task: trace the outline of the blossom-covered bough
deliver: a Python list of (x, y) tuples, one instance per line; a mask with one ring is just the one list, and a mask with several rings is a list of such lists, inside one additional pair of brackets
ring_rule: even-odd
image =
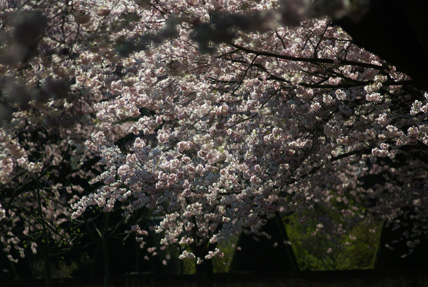
[[(74, 206), (76, 218), (90, 205), (98, 205), (109, 211), (119, 204), (126, 207), (125, 214), (145, 207), (164, 219), (154, 229), (163, 234), (162, 245), (179, 244), (192, 246), (192, 250), (184, 251), (180, 258), (196, 258), (199, 264), (223, 253), (215, 245), (220, 239), (239, 233), (244, 227), (257, 233), (264, 221), (278, 211), (299, 212), (320, 204), (334, 208), (335, 201), (354, 202), (341, 213), (352, 222), (361, 217), (361, 210), (379, 220), (394, 220), (406, 210), (411, 210), (423, 231), (425, 219), (426, 164), (423, 151), (427, 140), (426, 111), (427, 95), (412, 87), (411, 79), (369, 52), (354, 45), (348, 35), (327, 18), (308, 19), (293, 27), (281, 26), (281, 21), (287, 23), (287, 14), (274, 14), (280, 3), (269, 1), (239, 2), (139, 1), (113, 6), (103, 2), (111, 17), (118, 17), (110, 23), (133, 23), (122, 28), (116, 40), (108, 39), (122, 58), (117, 58), (126, 74), (125, 78), (104, 82), (105, 87), (115, 97), (98, 105), (96, 131), (86, 143), (86, 148), (102, 157), (106, 172), (94, 180), (105, 183), (96, 193), (84, 197)], [(134, 133), (134, 139), (125, 147), (119, 148), (115, 143), (119, 133)], [(371, 175), (384, 178), (369, 186), (364, 184)], [(96, 53), (87, 56), (96, 59)], [(112, 26), (105, 29), (114, 32)]]
[(91, 178), (91, 169), (96, 169), (96, 165), (85, 167), (90, 156), (82, 150), (76, 149), (72, 142), (83, 142), (91, 132), (93, 110), (92, 103), (98, 101), (96, 93), (85, 94), (86, 90), (80, 86), (75, 86), (78, 76), (87, 72), (82, 65), (76, 70), (77, 45), (81, 39), (79, 24), (73, 15), (75, 7), (67, 5), (67, 1), (0, 1), (1, 35), (2, 39), (0, 55), (0, 188), (0, 245), (9, 262), (2, 257), (2, 271), (9, 270), (11, 276), (17, 278), (14, 265), (19, 259), (34, 253), (40, 254), (45, 264), (45, 278), (50, 279), (51, 257), (68, 251), (78, 236), (71, 222), (71, 204), (84, 192), (81, 184)]
[[(258, 234), (265, 221), (277, 212), (303, 214), (319, 205), (338, 210), (350, 226), (364, 218), (399, 223), (396, 219), (408, 216), (415, 222), (415, 229), (406, 238), (411, 248), (426, 228), (427, 126), (428, 95), (414, 87), (410, 78), (380, 58), (355, 45), (347, 34), (326, 17), (301, 20), (304, 15), (316, 16), (327, 13), (333, 17), (346, 15), (358, 22), (364, 10), (341, 5), (342, 1), (314, 1), (318, 3), (337, 3), (331, 6), (310, 5), (308, 1), (199, 1), (66, 1), (69, 12), (70, 30), (76, 33), (68, 53), (74, 57), (67, 61), (75, 77), (69, 88), (84, 98), (92, 97), (96, 116), (85, 142), (73, 142), (74, 147), (99, 157), (103, 172), (91, 181), (102, 186), (73, 204), (75, 219), (91, 206), (99, 206), (107, 212), (120, 207), (125, 215), (146, 208), (162, 221), (151, 228), (162, 235), (161, 246), (182, 245), (180, 259), (193, 258), (202, 267), (215, 256), (223, 256), (217, 243), (246, 229)], [(346, 226), (335, 226), (323, 216), (323, 231), (341, 233)], [(133, 229), (144, 247), (146, 230), (137, 224)], [(53, 72), (40, 66), (49, 76)]]

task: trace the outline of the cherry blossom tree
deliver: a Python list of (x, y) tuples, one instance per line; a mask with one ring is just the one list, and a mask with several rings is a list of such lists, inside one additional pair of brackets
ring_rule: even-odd
[[(117, 1), (82, 1), (27, 1), (3, 13), (5, 31), (15, 31), (16, 35), (9, 42), (23, 50), (18, 54), (2, 54), (2, 74), (31, 91), (13, 100), (2, 96), (0, 112), (10, 129), (4, 132), (1, 183), (9, 185), (9, 180), (23, 168), (39, 180), (47, 165), (29, 156), (29, 148), (21, 144), (16, 134), (33, 123), (33, 116), (41, 126), (43, 121), (73, 115), (72, 126), (56, 125), (61, 144), (55, 143), (63, 151), (72, 143), (70, 158), (101, 157), (96, 166), (101, 171), (91, 179), (91, 183), (100, 185), (98, 190), (73, 202), (73, 218), (79, 218), (90, 206), (97, 206), (108, 212), (121, 208), (125, 217), (144, 208), (162, 220), (150, 228), (162, 236), (161, 243), (163, 250), (172, 245), (181, 245), (180, 259), (189, 258), (196, 260), (198, 274), (210, 274), (212, 257), (223, 255), (217, 243), (246, 229), (259, 236), (270, 237), (260, 229), (277, 212), (295, 213), (297, 218), (320, 206), (339, 210), (346, 224), (335, 226), (328, 216), (319, 216), (319, 231), (339, 234), (365, 217), (399, 226), (398, 218), (411, 218), (416, 225), (405, 238), (411, 250), (426, 227), (426, 162), (428, 96), (410, 77), (379, 57), (356, 45), (348, 34), (332, 21), (346, 18), (359, 23), (368, 7), (345, 1), (195, 1), (131, 0)], [(21, 19), (8, 22), (15, 10), (33, 10), (33, 37), (19, 37)], [(153, 249), (145, 244), (148, 231), (135, 224), (132, 229), (141, 245)], [(8, 218), (10, 210), (2, 201), (2, 222)], [(77, 95), (71, 102), (63, 93)], [(64, 153), (58, 152), (54, 158), (60, 162)], [(199, 286), (210, 285), (201, 278)]]
[[(71, 248), (78, 249), (82, 235), (79, 230), (94, 236), (94, 244), (103, 251), (107, 285), (110, 274), (109, 244), (125, 221), (130, 222), (129, 216), (117, 222), (108, 223), (109, 214), (101, 214), (94, 209), (77, 220), (71, 221), (71, 204), (95, 187), (88, 186), (89, 180), (101, 171), (97, 159), (82, 148), (82, 144), (89, 136), (93, 129), (95, 112), (94, 103), (105, 100), (114, 95), (102, 91), (102, 82), (107, 78), (122, 78), (120, 67), (113, 66), (107, 69), (99, 55), (97, 67), (85, 53), (89, 46), (86, 40), (90, 37), (97, 37), (96, 33), (86, 29), (91, 20), (85, 13), (91, 3), (73, 3), (69, 1), (8, 1), (1, 4), (1, 32), (4, 40), (0, 56), (0, 87), (1, 91), (0, 104), (0, 218), (2, 222), (0, 237), (2, 250), (10, 264), (7, 269), (17, 279), (19, 275), (14, 268), (19, 259), (33, 254), (43, 259), (47, 286), (51, 285), (51, 261)], [(101, 76), (98, 81), (93, 75)]]
[(0, 236), (2, 252), (7, 255), (10, 265), (9, 271), (13, 272), (15, 263), (29, 253), (40, 254), (45, 264), (45, 277), (49, 287), (51, 257), (68, 251), (77, 235), (71, 224), (71, 205), (83, 191), (81, 183), (91, 177), (91, 169), (84, 166), (91, 158), (81, 150), (76, 149), (73, 143), (83, 141), (91, 131), (92, 103), (98, 99), (93, 94), (82, 97), (85, 92), (85, 88), (74, 88), (73, 83), (78, 75), (84, 71), (76, 72), (74, 66), (75, 53), (72, 48), (79, 40), (79, 25), (73, 17), (73, 6), (67, 5), (68, 1), (9, 1), (0, 3), (2, 48), (0, 54), (0, 125), (0, 200), (1, 204), (0, 213), (2, 222)]
[[(351, 224), (361, 220), (361, 212), (378, 220), (392, 221), (404, 214), (417, 218), (419, 233), (425, 229), (425, 184), (426, 170), (423, 152), (427, 139), (426, 119), (427, 95), (413, 86), (410, 78), (375, 55), (355, 45), (350, 37), (328, 18), (306, 19), (297, 26), (283, 26), (297, 23), (303, 18), (291, 19), (290, 15), (317, 15), (320, 5), (305, 11), (305, 4), (294, 6), (287, 2), (262, 1), (246, 2), (191, 2), (136, 1), (114, 6), (109, 3), (102, 4), (114, 24), (101, 33), (110, 33), (108, 41), (122, 57), (112, 58), (123, 67), (126, 79), (104, 83), (106, 87), (115, 97), (98, 105), (96, 130), (85, 145), (88, 150), (102, 157), (105, 171), (93, 181), (104, 184), (96, 193), (84, 197), (74, 206), (76, 218), (90, 205), (100, 205), (107, 211), (126, 202), (126, 213), (146, 207), (164, 219), (154, 229), (165, 236), (160, 242), (166, 247), (171, 244), (187, 245), (192, 249), (183, 251), (179, 258), (194, 258), (201, 267), (214, 256), (223, 256), (216, 245), (218, 240), (238, 233), (246, 228), (257, 234), (265, 220), (277, 211), (300, 212), (321, 204), (335, 209), (335, 201), (343, 202), (342, 216)], [(333, 226), (326, 217), (319, 226), (327, 232), (340, 232), (346, 226)], [(125, 133), (132, 133), (128, 146), (120, 149), (114, 142)], [(329, 9), (332, 16), (355, 15), (342, 7)], [(369, 186), (363, 184), (371, 176), (381, 176), (386, 179)], [(99, 16), (93, 16), (91, 25), (95, 25)], [(110, 39), (115, 31), (118, 38)]]

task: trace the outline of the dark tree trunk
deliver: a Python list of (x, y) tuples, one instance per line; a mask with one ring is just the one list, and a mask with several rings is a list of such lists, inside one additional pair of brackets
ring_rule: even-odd
[(53, 285), (52, 281), (51, 262), (51, 254), (50, 256), (49, 251), (46, 246), (42, 247), (43, 259), (43, 265), (44, 263), (43, 269), (45, 284), (46, 287), (52, 287)]
[(239, 246), (241, 250), (235, 249), (234, 256), (231, 263), (230, 271), (234, 272), (245, 271), (260, 271), (269, 272), (271, 271), (285, 273), (299, 270), (296, 258), (290, 245), (286, 243), (289, 239), (284, 225), (280, 215), (277, 213), (274, 217), (268, 220), (265, 226), (261, 229), (272, 237), (269, 239), (262, 237), (258, 238), (258, 242), (253, 239), (253, 235), (242, 233), (241, 234), (238, 240), (237, 247)]
[(110, 286), (111, 277), (110, 266), (110, 254), (108, 238), (106, 237), (107, 238), (102, 238), (102, 245), (104, 260), (104, 287), (106, 287)]
[(213, 265), (212, 260), (204, 260), (201, 264), (197, 264), (196, 267), (197, 287), (213, 287)]
[(411, 253), (409, 254), (410, 249), (408, 245), (408, 239), (402, 236), (407, 233), (412, 235), (415, 222), (408, 218), (399, 218), (400, 222), (400, 226), (397, 228), (392, 225), (384, 224), (382, 228), (379, 244), (374, 264), (375, 269), (407, 268), (428, 268), (428, 237), (424, 234), (420, 235), (419, 238), (420, 243), (416, 245)]
[(204, 260), (201, 264), (196, 264), (196, 275), (197, 287), (213, 287), (213, 265), (212, 260), (205, 260), (204, 258), (208, 253), (210, 251), (214, 250), (216, 245), (210, 244), (207, 241), (199, 245), (193, 244), (192, 243), (191, 248), (196, 257)]

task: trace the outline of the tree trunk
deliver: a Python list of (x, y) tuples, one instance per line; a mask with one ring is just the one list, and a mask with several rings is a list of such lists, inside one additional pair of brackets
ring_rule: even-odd
[(411, 234), (414, 227), (414, 221), (408, 218), (400, 218), (400, 228), (395, 228), (390, 225), (384, 224), (382, 228), (379, 244), (374, 264), (375, 269), (406, 268), (428, 268), (428, 241), (427, 237), (424, 233), (418, 238), (420, 242), (419, 244), (415, 246), (413, 252), (409, 254), (409, 247), (407, 243), (407, 239), (403, 238), (403, 234), (407, 233)]
[(255, 272), (259, 271), (270, 272), (276, 272), (285, 273), (299, 270), (298, 264), (291, 246), (287, 244), (289, 240), (285, 227), (280, 215), (277, 212), (274, 217), (268, 220), (261, 230), (265, 232), (271, 236), (270, 240), (264, 237), (259, 237), (257, 242), (253, 239), (253, 235), (242, 232), (239, 237), (237, 244), (240, 248), (240, 250), (236, 249), (229, 269), (230, 272), (240, 272), (244, 271)]
[(191, 246), (192, 250), (197, 258), (203, 259), (203, 262), (200, 264), (196, 264), (196, 273), (197, 287), (213, 287), (213, 265), (212, 260), (208, 260), (204, 259), (205, 255), (210, 251), (214, 250), (215, 245), (206, 243), (205, 244), (197, 245), (195, 244)]
[(44, 272), (45, 286), (48, 287), (52, 287), (53, 285), (52, 281), (51, 264), (51, 257), (49, 253), (49, 251), (46, 247), (42, 247), (43, 258), (44, 266)]
[(108, 239), (107, 237), (104, 237), (100, 240), (102, 240), (102, 246), (104, 261), (104, 287), (106, 287), (110, 286), (111, 281), (110, 262), (110, 252), (109, 248)]
[(212, 260), (205, 260), (200, 264), (196, 264), (196, 265), (197, 287), (213, 287), (213, 265)]

